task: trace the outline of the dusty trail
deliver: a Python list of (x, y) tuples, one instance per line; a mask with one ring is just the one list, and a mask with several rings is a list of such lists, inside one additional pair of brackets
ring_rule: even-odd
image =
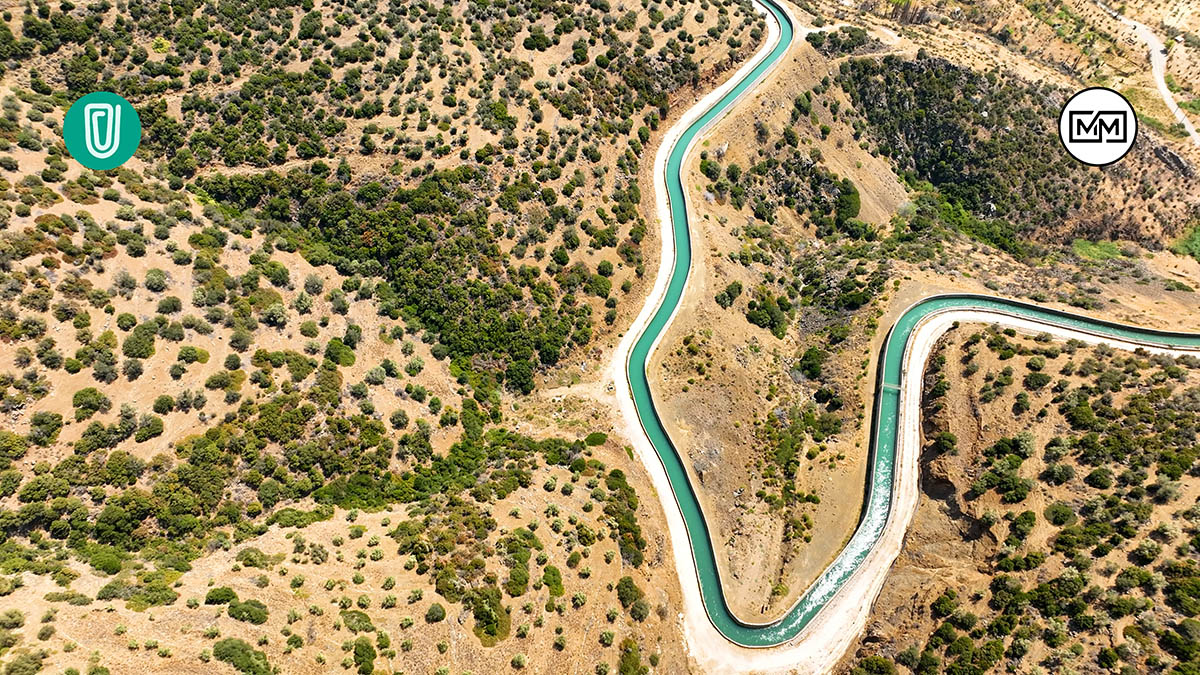
[(1170, 112), (1184, 128), (1195, 146), (1200, 147), (1200, 135), (1186, 114), (1177, 103), (1165, 79), (1167, 57), (1165, 43), (1147, 26), (1124, 16), (1102, 2), (1097, 2), (1098, 6), (1118, 21), (1134, 29), (1137, 36), (1147, 45), (1153, 77), (1160, 96)]

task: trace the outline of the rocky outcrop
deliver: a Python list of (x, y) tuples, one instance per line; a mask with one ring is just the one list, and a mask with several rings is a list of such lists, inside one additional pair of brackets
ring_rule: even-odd
[(1195, 169), (1189, 162), (1180, 155), (1164, 145), (1159, 144), (1153, 147), (1153, 151), (1156, 157), (1161, 161), (1172, 171), (1177, 174), (1189, 179), (1194, 178), (1196, 174)]

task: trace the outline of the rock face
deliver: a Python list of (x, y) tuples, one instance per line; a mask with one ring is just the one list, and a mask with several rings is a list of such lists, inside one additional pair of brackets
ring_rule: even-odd
[(702, 484), (704, 484), (706, 473), (710, 470), (716, 467), (720, 458), (720, 448), (715, 444), (708, 444), (692, 452), (693, 462), (693, 469)]
[(1175, 173), (1189, 179), (1195, 177), (1196, 173), (1194, 167), (1180, 155), (1164, 145), (1155, 145), (1153, 149), (1154, 154)]

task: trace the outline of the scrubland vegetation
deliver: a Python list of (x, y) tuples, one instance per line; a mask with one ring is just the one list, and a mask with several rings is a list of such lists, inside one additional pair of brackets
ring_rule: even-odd
[[(297, 653), (315, 670), (343, 660), (316, 644), (349, 630), (343, 666), (366, 674), (434, 661), (418, 637), (467, 611), (477, 647), (511, 650), (511, 669), (539, 669), (544, 656), (588, 643), (596, 672), (640, 673), (662, 657), (645, 639), (663, 623), (660, 594), (647, 594), (639, 498), (623, 471), (596, 458), (604, 433), (577, 440), (514, 434), (506, 414), (571, 355), (583, 354), (615, 321), (645, 269), (640, 248), (647, 231), (637, 177), (672, 108), (758, 45), (764, 24), (747, 2), (657, 2), (625, 7), (598, 0), (586, 4), (488, 3), (36, 3), (3, 13), (0, 48), (5, 87), (0, 120), (0, 409), (15, 423), (0, 434), (0, 568), (6, 593), (21, 593), (40, 574), (61, 587), (39, 600), (125, 612), (217, 610), (223, 630), (206, 630), (203, 651), (130, 635), (130, 651), (170, 659), (216, 660), (244, 673), (266, 673)], [(58, 132), (64, 110), (82, 92), (112, 90), (134, 103), (145, 131), (140, 151), (126, 167), (106, 172), (82, 170), (68, 158)], [(197, 566), (223, 551), (235, 553), (234, 572), (255, 569), (250, 593), (217, 583), (198, 597), (183, 597)], [(36, 672), (42, 660), (68, 658), (65, 639), (40, 645), (15, 624), (5, 636), (9, 672)], [(362, 588), (361, 571), (389, 564), (417, 577), (413, 589)], [(499, 503), (545, 493), (546, 506), (500, 526)], [(254, 544), (280, 528), (293, 529), (294, 550), (264, 553)], [(309, 605), (283, 606), (267, 589), (277, 574)], [(331, 539), (303, 534), (345, 515), (350, 530)], [(395, 512), (370, 532), (353, 524), (355, 513)], [(294, 632), (292, 614), (314, 621), (307, 636)], [(595, 613), (595, 629), (565, 631)]]
[[(1187, 234), (1197, 209), (1185, 176), (1166, 173), (1155, 157), (1131, 155), (1122, 168), (1101, 172), (1081, 166), (1062, 152), (1052, 127), (1067, 92), (1049, 82), (1035, 83), (1002, 68), (978, 72), (922, 50), (914, 57), (868, 54), (884, 48), (854, 30), (838, 28), (810, 34), (807, 41), (830, 61), (827, 76), (814, 75), (813, 86), (791, 94), (774, 113), (737, 122), (753, 134), (749, 152), (716, 142), (700, 149), (695, 188), (712, 207), (699, 209), (733, 239), (721, 247), (720, 273), (708, 284), (715, 315), (734, 324), (740, 320), (758, 329), (745, 345), (732, 344), (723, 360), (717, 331), (696, 326), (676, 340), (674, 355), (683, 392), (758, 359), (762, 366), (752, 384), (728, 395), (740, 398), (751, 388), (752, 447), (742, 481), (730, 481), (754, 500), (734, 495), (743, 513), (769, 513), (785, 559), (803, 555), (822, 524), (822, 477), (864, 453), (863, 429), (869, 422), (869, 371), (881, 318), (916, 273), (932, 272), (951, 281), (979, 277), (984, 290), (1101, 313), (1117, 301), (1104, 285), (1140, 286), (1152, 297), (1194, 293), (1192, 284), (1148, 271), (1145, 250), (1162, 249), (1162, 233)], [(887, 222), (865, 222), (863, 186), (878, 183), (863, 166), (865, 158), (882, 158), (904, 185), (908, 198)], [(787, 601), (789, 588), (785, 563), (770, 593)], [(698, 470), (709, 471), (706, 447), (692, 450)], [(1186, 237), (1176, 250), (1191, 251)], [(731, 530), (753, 527), (739, 521)]]
[[(19, 608), (0, 613), (0, 657), (7, 675), (62, 669), (99, 675), (184, 662), (256, 675), (288, 670), (441, 673), (462, 662), (536, 673), (568, 662), (601, 675), (683, 667), (656, 535), (617, 442), (584, 428), (575, 436), (513, 429), (514, 415), (570, 362), (593, 359), (635, 309), (647, 271), (648, 164), (656, 142), (678, 108), (734, 67), (762, 41), (766, 24), (746, 0), (544, 2), (31, 2), (0, 14), (0, 596), (48, 607), (39, 624)], [(827, 57), (848, 57), (817, 86), (796, 95), (786, 125), (758, 124), (754, 162), (741, 167), (713, 148), (701, 157), (704, 190), (747, 216), (734, 226), (739, 248), (723, 255), (760, 276), (760, 283), (715, 286), (715, 303), (768, 340), (805, 336), (783, 375), (815, 392), (809, 401), (778, 395), (755, 428), (765, 480), (754, 497), (786, 518), (785, 539), (809, 542), (817, 531), (819, 497), (794, 479), (809, 467), (836, 467), (845, 458), (830, 439), (858, 423), (862, 403), (835, 355), (871, 336), (898, 263), (942, 265), (965, 237), (1032, 263), (1060, 252), (1030, 226), (1046, 220), (1082, 222), (1067, 239), (1079, 259), (1133, 267), (1134, 255), (1092, 240), (1141, 231), (1129, 221), (1094, 220), (1070, 186), (1085, 184), (1089, 200), (1101, 188), (1057, 160), (1029, 120), (1045, 115), (1054, 92), (997, 73), (975, 73), (922, 54), (913, 60), (859, 58), (878, 46), (859, 28), (814, 33), (807, 42)], [(1140, 548), (1142, 503), (1168, 503), (1193, 461), (1186, 437), (1162, 427), (1190, 423), (1181, 394), (1154, 388), (1187, 378), (1190, 364), (1080, 364), (1062, 392), (1048, 378), (1062, 354), (1031, 353), (1029, 373), (1000, 372), (980, 386), (988, 406), (1022, 387), (1014, 415), (1060, 415), (1073, 426), (1043, 452), (1057, 457), (1046, 476), (1108, 492), (1095, 506), (1024, 508), (1005, 528), (1002, 597), (977, 626), (966, 616), (907, 653), (921, 663), (983, 664), (998, 650), (1137, 669), (1194, 660), (1185, 518), (1110, 603), (1110, 584), (1091, 594), (1082, 551), (1115, 560)], [(105, 172), (82, 171), (59, 140), (63, 112), (81, 93), (104, 88), (137, 107), (144, 130), (141, 150), (125, 167)], [(813, 140), (825, 140), (841, 124), (868, 152), (888, 158), (913, 192), (888, 228), (861, 220), (862, 196), (853, 176), (837, 175)], [(995, 439), (973, 499), (1019, 505), (1036, 493), (1026, 438)], [(1093, 656), (1030, 648), (1038, 631), (1092, 630), (1137, 615), (1126, 642)], [(780, 224), (799, 219), (821, 239), (823, 255), (806, 255)], [(704, 378), (712, 334), (693, 336), (680, 350)], [(1035, 573), (1062, 558), (1067, 581), (1038, 593)], [(990, 601), (957, 595), (936, 603), (952, 618)], [(1124, 389), (1147, 390), (1131, 413), (1130, 403), (1104, 397)], [(1089, 294), (1064, 291), (1051, 299), (1097, 308)], [(1171, 197), (1145, 175), (1139, 199)], [(1169, 210), (1154, 213), (1162, 227), (1183, 232)], [(1062, 529), (1052, 540), (1038, 538), (1043, 519)], [(1116, 423), (1135, 425), (1109, 449)], [(939, 453), (956, 447), (949, 431), (938, 437)]]
[(975, 549), (987, 552), (969, 584), (951, 580), (929, 590), (915, 620), (905, 624), (906, 639), (861, 661), (854, 672), (982, 672), (1002, 667), (1060, 672), (1193, 672), (1197, 653), (1195, 582), (1197, 492), (1190, 484), (1200, 470), (1192, 437), (1197, 423), (1196, 359), (1131, 353), (988, 328), (963, 326), (952, 332), (926, 371), (925, 413), (931, 423), (925, 484), (948, 485), (936, 490), (963, 542), (955, 551)]

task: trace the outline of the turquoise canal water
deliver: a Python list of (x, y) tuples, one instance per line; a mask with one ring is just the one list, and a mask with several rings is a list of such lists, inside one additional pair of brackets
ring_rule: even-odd
[(1171, 346), (1200, 348), (1200, 335), (1167, 333), (1083, 318), (1064, 312), (988, 296), (954, 295), (933, 297), (912, 307), (893, 326), (881, 355), (874, 412), (865, 506), (858, 528), (841, 553), (784, 617), (768, 625), (751, 625), (738, 620), (730, 610), (723, 595), (710, 532), (682, 460), (666, 432), (652, 400), (645, 368), (655, 340), (666, 329), (682, 295), (693, 257), (684, 198), (681, 169), (689, 143), (713, 120), (720, 115), (786, 52), (795, 34), (789, 18), (770, 0), (762, 1), (781, 26), (781, 40), (765, 60), (680, 136), (668, 159), (666, 173), (676, 257), (665, 299), (631, 351), (627, 367), (633, 397), (642, 426), (663, 463), (687, 528), (706, 610), (713, 625), (730, 641), (749, 647), (773, 646), (791, 639), (807, 625), (863, 561), (881, 535), (888, 518), (892, 492), (903, 354), (914, 327), (928, 314), (949, 309), (974, 309), (997, 310), (1049, 323), (1128, 340)]

